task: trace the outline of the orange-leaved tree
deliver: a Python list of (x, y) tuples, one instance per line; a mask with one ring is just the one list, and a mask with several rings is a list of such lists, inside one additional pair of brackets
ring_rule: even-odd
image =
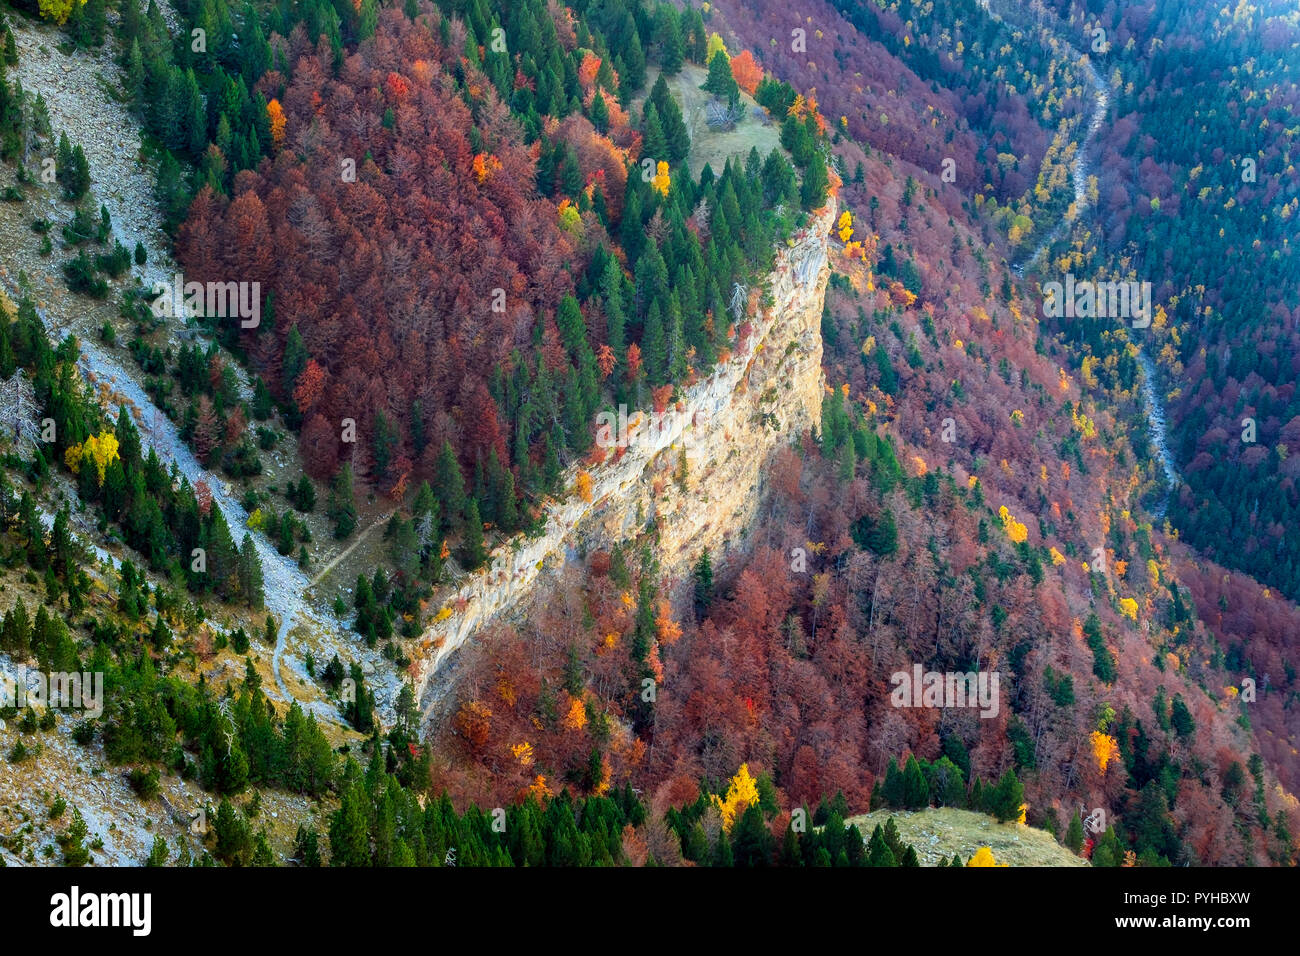
[(747, 49), (731, 59), (730, 64), (733, 76), (740, 88), (750, 95), (755, 96), (759, 83), (763, 80), (764, 70), (757, 62), (748, 49)]
[(270, 128), (274, 147), (278, 150), (283, 146), (285, 136), (286, 118), (278, 99), (272, 98), (267, 105), (267, 112), (270, 123)]

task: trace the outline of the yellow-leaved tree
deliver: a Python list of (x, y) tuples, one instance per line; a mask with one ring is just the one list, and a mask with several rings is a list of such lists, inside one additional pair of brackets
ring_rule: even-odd
[(839, 218), (837, 226), (838, 234), (842, 242), (847, 245), (853, 236), (852, 216), (849, 210), (845, 210)]
[(1120, 756), (1117, 742), (1114, 737), (1098, 731), (1093, 731), (1090, 735), (1090, 742), (1101, 773), (1105, 774), (1107, 767), (1111, 761)]
[(65, 24), (69, 17), (76, 2), (83, 6), (87, 0), (38, 0), (38, 7), (40, 15), (47, 20), (51, 20), (61, 26)]
[(989, 847), (985, 846), (979, 848), (966, 864), (969, 867), (996, 867), (1000, 866), (1005, 867), (1010, 865), (1006, 863), (998, 863)]
[(79, 475), (81, 466), (88, 461), (95, 467), (98, 486), (103, 486), (107, 467), (114, 461), (119, 459), (118, 441), (113, 430), (104, 430), (97, 436), (89, 436), (84, 443), (72, 446), (65, 451), (65, 462), (72, 472)]
[(720, 51), (726, 53), (725, 43), (719, 33), (715, 32), (709, 36), (707, 43), (706, 56), (705, 63), (710, 62), (715, 54)]
[(668, 163), (664, 161), (658, 161), (656, 174), (651, 181), (652, 186), (662, 195), (667, 196), (671, 183)]
[(1027, 538), (1027, 526), (1015, 519), (1005, 505), (999, 508), (999, 516), (1006, 532), (1011, 541), (1015, 543), (1023, 543)]
[(755, 779), (749, 773), (747, 763), (742, 763), (730, 782), (724, 798), (720, 798), (715, 794), (710, 797), (720, 811), (724, 828), (729, 830), (744, 807), (758, 804), (759, 800)]
[(586, 725), (587, 721), (585, 706), (582, 700), (575, 698), (571, 702), (569, 709), (564, 718), (563, 723), (566, 729), (573, 730), (580, 730)]

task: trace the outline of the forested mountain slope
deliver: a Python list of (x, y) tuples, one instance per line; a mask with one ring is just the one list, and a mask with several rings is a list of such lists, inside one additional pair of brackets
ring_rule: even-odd
[[(1286, 170), (1294, 18), (1265, 10), (1180, 14), (1155, 1), (1096, 12), (1005, 3), (812, 2), (797, 12), (737, 2), (419, 0), (258, 4), (55, 1), (0, 26), (7, 72), (34, 42), (101, 51), (102, 85), (80, 84), (134, 122), (178, 269), (207, 287), (251, 286), (255, 314), (161, 311), (156, 240), (96, 205), (104, 189), (74, 130), (51, 125), (48, 104), (6, 77), (0, 91), (5, 239), (21, 256), (0, 338), (0, 376), (14, 393), (0, 485), (4, 665), (81, 666), (106, 673), (107, 705), (101, 716), (4, 711), (7, 758), (60, 782), (92, 821), (56, 827), (56, 801), (30, 798), (4, 823), (1, 860), (81, 862), (116, 817), (133, 823), (101, 856), (228, 864), (895, 866), (922, 862), (886, 812), (859, 830), (850, 815), (940, 807), (986, 814), (1001, 828), (1039, 827), (1095, 866), (1295, 862), (1295, 605), (1195, 549), (1207, 533), (1187, 509), (1224, 483), (1187, 454), (1201, 405), (1172, 404), (1173, 443), (1188, 480), (1162, 522), (1135, 378), (1141, 344), (1167, 369), (1245, 382), (1213, 415), (1259, 414), (1262, 515), (1285, 529), (1284, 357), (1254, 308), (1222, 286), (1188, 304), (1198, 256), (1227, 282), (1256, 238), (1276, 285), (1261, 297), (1278, 317), (1289, 307), (1288, 185), (1273, 177), (1234, 193), (1223, 228), (1203, 204), (1200, 245), (1174, 234), (1194, 184), (1230, 176), (1190, 138), (1155, 144), (1160, 115), (1259, 125), (1256, 172)], [(1142, 276), (1154, 264), (1158, 314), (1149, 331), (1046, 318), (1041, 286), (1067, 271)], [(999, 676), (990, 707), (900, 705), (892, 685), (914, 670)], [(1223, 109), (1177, 106), (1206, 16), (1214, 20)], [(1107, 128), (1090, 135), (1094, 68), (1111, 82)], [(100, 801), (69, 771), (80, 755), (108, 773)], [(1240, 206), (1263, 197), (1278, 207), (1256, 232)], [(1269, 359), (1241, 359), (1243, 327)], [(140, 819), (169, 818), (152, 845)], [(78, 574), (82, 546), (106, 563)], [(674, 413), (688, 425), (642, 437)]]

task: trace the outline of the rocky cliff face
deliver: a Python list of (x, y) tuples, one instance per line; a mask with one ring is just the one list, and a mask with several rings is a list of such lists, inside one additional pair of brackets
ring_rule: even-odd
[(590, 494), (579, 493), (580, 466), (566, 474), (569, 496), (549, 507), (545, 533), (532, 540), (519, 536), (495, 550), (487, 566), (466, 578), (416, 647), (414, 684), (422, 702), (440, 665), (487, 621), (523, 604), (542, 575), (561, 566), (578, 551), (612, 546), (655, 526), (658, 532), (656, 549), (663, 571), (672, 578), (684, 575), (706, 548), (716, 561), (729, 551), (744, 546), (763, 494), (766, 472), (774, 451), (820, 421), (824, 382), (820, 328), (828, 269), (829, 236), (837, 210), (833, 201), (780, 252), (765, 285), (765, 301), (746, 340), (727, 361), (716, 366), (709, 377), (684, 390), (681, 400), (660, 416), (632, 412), (610, 430), (610, 440), (617, 443), (602, 465), (589, 469)]

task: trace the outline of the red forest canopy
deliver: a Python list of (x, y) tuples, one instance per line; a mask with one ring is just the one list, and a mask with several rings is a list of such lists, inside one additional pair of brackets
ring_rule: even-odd
[[(424, 448), (436, 452), (445, 436), (467, 460), (479, 450), (465, 446), (494, 439), (495, 408), (483, 385), (489, 372), (529, 339), (537, 315), (553, 310), (572, 287), (570, 238), (558, 228), (554, 205), (538, 197), (533, 185), (535, 161), (512, 118), (491, 87), (482, 88), (476, 118), (459, 95), (431, 32), (388, 10), (374, 38), (345, 59), (337, 79), (330, 77), (328, 45), (302, 56), (283, 99), (290, 136), (274, 160), (237, 176), (230, 201), (206, 188), (196, 198), (177, 242), (179, 257), (193, 277), (204, 280), (236, 274), (273, 292), (274, 322), (244, 334), (244, 346), (278, 398), (288, 399), (292, 384), (283, 367), (293, 328), (324, 375), (309, 407), (300, 409), (309, 423), (319, 416), (335, 434), (346, 417), (367, 429), (377, 413), (405, 423), (417, 401), (429, 426)], [(318, 475), (330, 472), (343, 448), (336, 442), (313, 442), (308, 466)], [(494, 157), (486, 176), (476, 174), (476, 152)], [(483, 150), (474, 150), (468, 132), (477, 126)], [(345, 173), (355, 163), (355, 182)]]

